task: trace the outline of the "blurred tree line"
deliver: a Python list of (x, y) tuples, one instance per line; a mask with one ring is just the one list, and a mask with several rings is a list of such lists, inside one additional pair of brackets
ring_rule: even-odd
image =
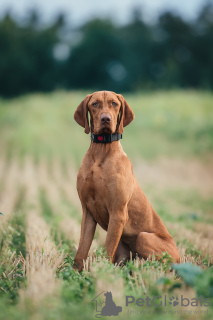
[(78, 29), (69, 27), (64, 16), (60, 14), (52, 24), (47, 27), (41, 26), (39, 15), (36, 11), (32, 12), (25, 21), (16, 21), (10, 14), (6, 14), (0, 21), (0, 95), (4, 97), (10, 97), (30, 92), (40, 91), (47, 92), (58, 88), (123, 91), (130, 91), (143, 89), (164, 88), (198, 88), (213, 89), (213, 5), (209, 3), (204, 6), (194, 21), (187, 21), (175, 13), (167, 12), (160, 15), (155, 23), (149, 24), (144, 21), (140, 10), (134, 10), (132, 20), (129, 24), (122, 26), (116, 25), (110, 20), (92, 20), (86, 23)]

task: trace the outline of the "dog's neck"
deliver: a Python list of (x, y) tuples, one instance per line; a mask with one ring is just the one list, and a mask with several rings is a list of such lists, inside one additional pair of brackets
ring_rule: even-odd
[(118, 152), (123, 152), (123, 150), (120, 141), (114, 141), (110, 143), (104, 144), (100, 143), (96, 143), (92, 141), (91, 142), (88, 152), (89, 151), (94, 161), (100, 161), (102, 162), (112, 153), (116, 154)]

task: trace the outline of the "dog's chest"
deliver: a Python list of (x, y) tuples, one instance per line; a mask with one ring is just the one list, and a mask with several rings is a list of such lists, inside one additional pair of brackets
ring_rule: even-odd
[(107, 173), (104, 168), (99, 166), (98, 164), (94, 163), (89, 169), (84, 167), (80, 169), (77, 180), (77, 187), (79, 195), (81, 201), (89, 210), (93, 216), (96, 221), (105, 229), (107, 229), (109, 218), (107, 207), (108, 206), (107, 199), (108, 190), (106, 182), (107, 178)]

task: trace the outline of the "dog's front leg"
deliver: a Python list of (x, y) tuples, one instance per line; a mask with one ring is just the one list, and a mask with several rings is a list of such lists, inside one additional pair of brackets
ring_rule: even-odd
[(127, 207), (123, 210), (114, 212), (110, 214), (109, 222), (105, 246), (107, 252), (107, 256), (111, 258), (110, 259), (113, 263), (115, 255), (121, 236), (123, 232), (124, 226), (128, 218)]
[(93, 239), (96, 227), (96, 222), (91, 214), (87, 208), (83, 208), (83, 215), (81, 225), (81, 232), (79, 246), (74, 260), (74, 264), (73, 268), (78, 270), (80, 272), (83, 268), (83, 260), (86, 260), (88, 255), (89, 250)]

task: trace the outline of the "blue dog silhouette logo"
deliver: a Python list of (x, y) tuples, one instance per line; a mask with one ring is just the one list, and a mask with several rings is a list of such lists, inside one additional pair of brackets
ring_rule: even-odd
[[(96, 312), (99, 312), (96, 314), (96, 318), (100, 318), (103, 316), (118, 316), (118, 314), (122, 311), (122, 307), (121, 306), (117, 306), (113, 300), (111, 291), (107, 292), (104, 291), (102, 292), (91, 301), (96, 301)], [(104, 293), (105, 299), (104, 301), (103, 297), (103, 293)], [(98, 310), (100, 306), (101, 310)]]

